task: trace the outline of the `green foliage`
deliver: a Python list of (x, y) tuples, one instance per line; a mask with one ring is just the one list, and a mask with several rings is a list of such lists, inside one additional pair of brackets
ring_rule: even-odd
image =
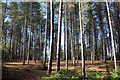
[(108, 60), (107, 59), (106, 63), (112, 63), (114, 61)]
[(75, 72), (77, 76), (81, 76), (82, 75), (82, 71), (81, 67), (80, 67), (76, 69)]
[(120, 68), (116, 69), (118, 70), (113, 71), (112, 78), (120, 78)]
[(92, 72), (87, 72), (86, 75), (86, 77), (91, 78), (96, 78), (97, 73), (95, 72), (97, 71), (90, 71)]
[(77, 68), (77, 69), (72, 71), (65, 68), (66, 69), (61, 69), (58, 73), (50, 75), (50, 77), (43, 77), (43, 79), (56, 80), (82, 80), (80, 79), (89, 80), (102, 80), (100, 79), (105, 80), (119, 80), (120, 76), (120, 70), (114, 71), (113, 72), (112, 76), (108, 76), (106, 72), (98, 71), (94, 71), (96, 70), (86, 72), (86, 77), (82, 77), (82, 74), (81, 67)]
[(91, 71), (86, 73), (86, 77), (83, 77), (82, 74), (81, 68), (80, 67), (75, 70), (71, 71), (67, 69), (61, 69), (58, 73), (50, 75), (50, 77), (43, 77), (43, 79), (57, 80), (81, 80), (79, 79), (90, 80), (95, 79), (95, 80), (104, 78), (107, 76), (105, 75), (106, 76), (100, 75), (102, 72), (96, 71)]
[(43, 79), (56, 80), (74, 80), (78, 79), (77, 75), (73, 72), (75, 71), (71, 71), (65, 68), (63, 69), (61, 69), (58, 73), (50, 75), (50, 77), (43, 77)]

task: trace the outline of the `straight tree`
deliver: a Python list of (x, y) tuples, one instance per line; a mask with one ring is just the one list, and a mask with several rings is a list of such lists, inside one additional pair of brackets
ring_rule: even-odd
[(59, 7), (59, 12), (58, 25), (58, 29), (57, 42), (57, 56), (56, 60), (57, 58), (56, 62), (57, 62), (56, 67), (56, 71), (57, 73), (60, 69), (60, 49), (61, 45), (60, 47), (61, 43), (61, 39), (60, 41), (61, 37), (61, 23), (62, 15), (61, 17), (62, 11), (62, 0), (60, 0)]
[(79, 1), (79, 12), (80, 26), (80, 34), (81, 40), (80, 38), (81, 45), (81, 49), (82, 63), (82, 75), (85, 76), (85, 62), (84, 49), (84, 28), (82, 18), (82, 3), (83, 2)]
[(53, 46), (54, 32), (54, 13), (53, 6), (53, 2), (54, 1), (50, 0), (50, 25), (51, 23), (50, 32), (50, 45), (49, 56), (48, 69), (47, 73), (50, 74), (51, 74), (52, 65), (52, 61), (53, 55), (52, 56), (53, 52)]
[(47, 36), (47, 32), (48, 20), (47, 22), (48, 18), (48, 3), (46, 1), (46, 21), (45, 34), (44, 44), (44, 48), (43, 61), (43, 65), (45, 68), (46, 58), (46, 42)]
[(65, 34), (66, 32), (65, 41), (66, 41), (65, 45), (66, 43), (65, 48), (66, 60), (66, 68), (68, 68), (68, 32), (67, 19), (67, 3), (65, 1)]
[(117, 70), (117, 63), (116, 56), (114, 43), (113, 34), (112, 24), (110, 15), (108, 3), (108, 0), (106, 0), (107, 11), (109, 23), (110, 30), (111, 34), (111, 38), (112, 50), (114, 57), (114, 62), (115, 70)]

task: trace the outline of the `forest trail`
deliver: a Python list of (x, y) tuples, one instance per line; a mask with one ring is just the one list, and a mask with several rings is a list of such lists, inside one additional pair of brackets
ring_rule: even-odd
[[(41, 80), (41, 77), (46, 76), (47, 76), (47, 71), (45, 70), (40, 70), (40, 67), (44, 66), (39, 62), (41, 61), (37, 61), (35, 65), (34, 61), (30, 61), (30, 63), (25, 65), (22, 65), (22, 62), (16, 61), (12, 61), (14, 62), (3, 62), (3, 70), (2, 68), (3, 72), (3, 80)], [(106, 63), (105, 65), (104, 61), (95, 61), (94, 64), (91, 64), (91, 61), (87, 61), (85, 62), (86, 64), (86, 71), (92, 71), (90, 70), (95, 71), (93, 70), (98, 71), (106, 71)], [(73, 70), (80, 67), (81, 65), (81, 61), (78, 62), (80, 63), (76, 64), (76, 67), (74, 67), (72, 65), (72, 61), (69, 60), (69, 69), (72, 70)], [(114, 64), (113, 61), (107, 61), (107, 65), (109, 69), (109, 72), (113, 71)], [(56, 66), (56, 62), (54, 60), (53, 62), (52, 73), (55, 73)], [(65, 68), (65, 61), (61, 61), (61, 68)]]

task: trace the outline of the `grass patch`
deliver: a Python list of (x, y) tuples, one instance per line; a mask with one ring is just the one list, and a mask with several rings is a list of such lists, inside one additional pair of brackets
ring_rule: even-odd
[(117, 70), (113, 71), (112, 76), (112, 78), (120, 78), (120, 68), (119, 66)]
[(112, 63), (114, 61), (108, 60), (107, 59), (106, 63)]
[(49, 77), (43, 77), (43, 79), (52, 80), (120, 80), (120, 69), (119, 67), (117, 71), (112, 71), (114, 72), (110, 75), (108, 75), (108, 72), (96, 71), (95, 70), (91, 71), (86, 71), (86, 75), (84, 78), (82, 75), (82, 70), (80, 67), (78, 68), (77, 69), (72, 71), (67, 69), (61, 69), (58, 73), (50, 75)]

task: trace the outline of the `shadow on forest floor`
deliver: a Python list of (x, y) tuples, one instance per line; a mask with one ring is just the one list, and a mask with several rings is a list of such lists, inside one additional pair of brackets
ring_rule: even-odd
[[(30, 79), (35, 80), (39, 80), (42, 78), (40, 77), (47, 76), (47, 74), (46, 70), (40, 70), (40, 67), (44, 66), (39, 62), (41, 61), (37, 61), (36, 65), (34, 62), (35, 61), (30, 61), (30, 63), (25, 65), (22, 65), (22, 62), (18, 61), (14, 61), (10, 62), (3, 62), (3, 71), (2, 69), (3, 73), (3, 80), (32, 80)], [(96, 61), (92, 64), (91, 65), (91, 61), (86, 61), (86, 73), (89, 71), (95, 71), (108, 73), (109, 76), (113, 70), (114, 66), (113, 62), (110, 62), (106, 64), (105, 65), (104, 61)], [(69, 60), (69, 70), (73, 70), (77, 68), (81, 67), (81, 61), (78, 62), (80, 63), (76, 64), (76, 67), (74, 67), (72, 65), (72, 61)], [(55, 73), (56, 66), (56, 62), (55, 61), (53, 62), (52, 73)], [(65, 68), (65, 61), (61, 61), (61, 69), (64, 68)]]

